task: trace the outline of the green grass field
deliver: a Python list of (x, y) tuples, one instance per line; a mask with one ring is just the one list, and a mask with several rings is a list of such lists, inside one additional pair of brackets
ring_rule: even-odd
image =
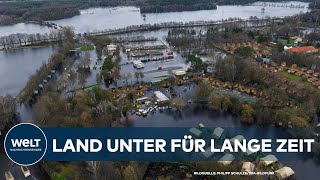
[(303, 83), (303, 84), (307, 86), (311, 86), (313, 84), (305, 80), (300, 76), (299, 76), (292, 74), (288, 73), (287, 71), (283, 71), (282, 73), (281, 71), (281, 75), (289, 80), (294, 81), (299, 81)]
[(285, 71), (281, 72), (281, 74), (286, 78), (290, 80), (297, 81), (303, 80), (301, 76), (296, 76), (298, 75), (291, 74)]
[(84, 45), (79, 49), (82, 51), (89, 51), (94, 50), (94, 46), (90, 44), (86, 44), (88, 45)]

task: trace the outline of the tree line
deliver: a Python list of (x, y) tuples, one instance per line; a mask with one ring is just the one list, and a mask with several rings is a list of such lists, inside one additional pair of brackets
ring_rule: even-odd
[(62, 31), (53, 31), (49, 33), (39, 34), (41, 33), (31, 34), (21, 33), (11, 34), (7, 36), (4, 36), (0, 37), (0, 47), (1, 47), (5, 49), (13, 48), (17, 47), (24, 46), (39, 44), (47, 42), (53, 42), (62, 41), (64, 36)]
[(31, 101), (32, 100), (34, 91), (38, 89), (39, 84), (41, 84), (50, 74), (52, 70), (58, 70), (61, 66), (66, 58), (70, 55), (70, 50), (71, 50), (75, 47), (74, 32), (69, 28), (64, 28), (60, 30), (63, 35), (62, 47), (55, 53), (49, 58), (48, 62), (43, 64), (37, 71), (35, 74), (30, 77), (26, 85), (19, 95), (20, 101), (25, 102)]
[(205, 10), (212, 9), (217, 9), (217, 7), (215, 3), (211, 0), (183, 0), (185, 1), (179, 0), (148, 0), (146, 4), (140, 7), (140, 12), (143, 13), (157, 13), (168, 12), (187, 11)]
[(15, 98), (10, 95), (6, 95), (4, 96), (0, 96), (0, 131), (2, 131), (7, 125), (10, 122), (15, 118), (16, 114), (17, 105), (16, 102)]

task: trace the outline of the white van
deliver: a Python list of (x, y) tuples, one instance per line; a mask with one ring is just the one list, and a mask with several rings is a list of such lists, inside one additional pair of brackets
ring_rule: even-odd
[(27, 177), (31, 175), (31, 174), (29, 170), (26, 166), (21, 166), (21, 170), (25, 177)]
[(14, 178), (12, 174), (10, 173), (12, 172), (7, 171), (6, 170), (5, 175), (6, 180), (14, 180)]

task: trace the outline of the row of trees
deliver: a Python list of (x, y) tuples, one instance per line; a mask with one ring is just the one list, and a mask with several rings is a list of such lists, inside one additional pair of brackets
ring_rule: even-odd
[(63, 30), (61, 31), (52, 31), (51, 33), (47, 33), (41, 34), (40, 33), (34, 34), (26, 34), (21, 33), (13, 34), (6, 36), (4, 36), (0, 37), (0, 46), (1, 46), (6, 49), (7, 48), (12, 48), (22, 46), (38, 44), (46, 42), (55, 42), (60, 41), (60, 42), (64, 39), (64, 35)]
[(48, 75), (50, 74), (52, 70), (57, 70), (62, 67), (62, 65), (64, 61), (70, 54), (70, 50), (72, 50), (73, 49), (75, 44), (75, 40), (73, 39), (74, 35), (73, 31), (69, 28), (64, 28), (61, 30), (63, 34), (63, 40), (62, 47), (55, 53), (49, 58), (48, 62), (43, 64), (37, 71), (35, 74), (30, 77), (26, 85), (22, 91), (21, 90), (20, 97), (19, 95), (21, 101), (24, 102), (32, 100), (33, 95), (34, 91), (38, 89), (38, 85), (42, 83), (43, 81), (47, 79)]
[(141, 13), (155, 13), (168, 12), (187, 11), (204, 10), (213, 9), (217, 9), (217, 8), (216, 4), (211, 1), (213, 0), (196, 0), (198, 1), (192, 0), (183, 0), (185, 1), (177, 0), (170, 0), (172, 1), (166, 0), (152, 0), (147, 4), (143, 4), (140, 8)]
[(16, 102), (15, 98), (9, 95), (5, 95), (7, 96), (0, 96), (0, 131), (11, 121), (12, 121), (16, 114), (16, 108), (17, 110)]

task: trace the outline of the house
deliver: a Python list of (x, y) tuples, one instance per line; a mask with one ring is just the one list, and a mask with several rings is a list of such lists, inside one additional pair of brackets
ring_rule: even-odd
[(107, 45), (106, 50), (106, 54), (111, 54), (115, 52), (116, 52), (117, 48), (117, 45), (113, 45), (109, 44), (111, 45)]
[(304, 74), (302, 77), (306, 79), (308, 79), (312, 77), (312, 75), (308, 74)]
[(275, 175), (276, 175), (278, 179), (286, 179), (294, 175), (295, 174), (293, 170), (289, 167), (286, 167), (286, 166), (282, 168), (276, 171), (275, 170)]
[(202, 131), (198, 130), (200, 129), (195, 128), (191, 128), (190, 130), (189, 128), (189, 132), (193, 135), (197, 137), (200, 137), (202, 135)]
[(308, 75), (309, 74), (313, 74), (314, 72), (314, 70), (307, 70)]
[(260, 158), (260, 160), (264, 165), (268, 166), (278, 161), (278, 159), (273, 155), (270, 154), (262, 158)]
[(253, 163), (249, 162), (243, 162), (242, 168), (242, 172), (254, 172), (255, 165)]
[(314, 78), (315, 77), (319, 77), (320, 73), (318, 72), (314, 72), (316, 73), (313, 73)]
[(268, 63), (272, 62), (271, 58), (262, 58), (262, 62), (264, 63)]
[(270, 66), (275, 67), (278, 65), (274, 62), (272, 62), (271, 61)]
[(301, 39), (303, 38), (297, 37), (294, 42), (295, 44), (300, 43), (304, 40)]
[(287, 52), (292, 53), (311, 53), (319, 51), (314, 47), (312, 46), (304, 46), (302, 47), (293, 47), (286, 50)]
[(222, 135), (224, 131), (225, 130), (220, 127), (216, 127), (218, 128), (215, 128), (212, 134), (212, 137), (215, 139), (220, 139), (220, 138)]
[(309, 78), (308, 81), (308, 82), (312, 82), (311, 83), (319, 81), (319, 79), (315, 77), (311, 77), (313, 78)]
[(303, 72), (307, 70), (307, 69), (308, 68), (305, 67), (301, 68), (301, 72), (302, 70)]
[(295, 75), (300, 76), (302, 76), (304, 74), (303, 71), (297, 71), (295, 74)]
[(230, 141), (233, 146), (235, 143), (235, 141), (241, 142), (245, 139), (242, 135), (238, 135), (236, 136), (231, 139), (230, 140)]
[(317, 82), (313, 82), (313, 85), (317, 87), (319, 87), (320, 85), (320, 81), (315, 81)]
[(288, 73), (293, 74), (296, 72), (296, 69), (292, 68), (288, 70)]
[(286, 62), (281, 62), (281, 66), (284, 67), (286, 66)]
[(232, 163), (232, 161), (236, 158), (231, 154), (226, 154), (217, 162), (220, 163), (226, 166)]
[(205, 159), (207, 159), (213, 156), (213, 154), (215, 153), (211, 152), (211, 147), (208, 147), (208, 148), (204, 150), (206, 151), (201, 154), (203, 155)]
[(293, 68), (297, 68), (297, 64), (292, 64), (291, 67)]

